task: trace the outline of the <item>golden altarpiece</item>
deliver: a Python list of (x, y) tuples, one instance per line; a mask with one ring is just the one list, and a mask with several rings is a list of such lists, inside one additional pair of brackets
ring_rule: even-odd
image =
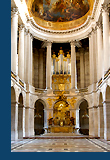
[(58, 95), (57, 96), (55, 99), (52, 99), (48, 98), (47, 101), (50, 106), (52, 105), (52, 101), (54, 101), (53, 110), (53, 117), (50, 116), (48, 120), (49, 132), (57, 133), (61, 132), (66, 133), (73, 132), (75, 127), (75, 122), (74, 113), (70, 118), (70, 107), (69, 103), (71, 103), (72, 106), (74, 106), (75, 100), (75, 98), (69, 99), (68, 100), (66, 96), (64, 96), (64, 94), (68, 94), (69, 90), (71, 87), (71, 57), (68, 51), (65, 57), (64, 54), (64, 53), (61, 47), (58, 54), (58, 58), (55, 54), (55, 52), (53, 52), (52, 59), (52, 85), (53, 93)]

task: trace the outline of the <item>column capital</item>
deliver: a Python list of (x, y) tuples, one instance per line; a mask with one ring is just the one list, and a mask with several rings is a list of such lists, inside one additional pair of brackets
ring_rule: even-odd
[(97, 23), (96, 21), (96, 25), (97, 29), (100, 28), (102, 29), (102, 23), (98, 21)]
[(72, 46), (72, 44), (75, 48), (75, 41), (70, 41), (70, 45)]
[(52, 46), (52, 42), (51, 41), (47, 41), (46, 44), (48, 46)]
[(15, 8), (11, 8), (11, 12), (14, 14), (18, 14), (18, 7), (13, 7)]
[(52, 41), (45, 41), (42, 43), (42, 47), (40, 48), (46, 48), (44, 47), (52, 46)]
[(25, 35), (29, 34), (28, 33), (28, 29), (26, 28), (24, 28)]
[(25, 28), (24, 24), (20, 24), (18, 27), (20, 32), (21, 31), (24, 29), (25, 29)]
[(19, 14), (18, 9), (16, 6), (15, 8), (11, 8), (11, 19), (14, 15), (18, 15)]
[(73, 46), (76, 47), (74, 46), (81, 47), (81, 42), (79, 41), (74, 40), (76, 41), (70, 41), (71, 46)]
[(32, 33), (30, 33), (30, 38), (33, 40), (34, 37)]
[(102, 4), (102, 10), (101, 8), (102, 13), (105, 12), (109, 13), (109, 5), (107, 4)]

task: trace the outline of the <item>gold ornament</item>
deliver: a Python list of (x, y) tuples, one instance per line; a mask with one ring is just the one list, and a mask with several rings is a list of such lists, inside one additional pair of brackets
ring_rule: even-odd
[(67, 99), (68, 103), (69, 101), (73, 109), (74, 107), (74, 103), (76, 103), (76, 98), (74, 97), (70, 99)]
[(67, 53), (67, 58), (71, 59), (70, 58), (70, 55), (68, 51)]
[(52, 99), (50, 98), (48, 98), (47, 101), (49, 105), (49, 108), (53, 107), (52, 106)]

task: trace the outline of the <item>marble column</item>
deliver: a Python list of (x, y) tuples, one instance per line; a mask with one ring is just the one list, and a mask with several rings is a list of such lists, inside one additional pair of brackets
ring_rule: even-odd
[(89, 134), (90, 136), (94, 136), (94, 126), (93, 113), (93, 107), (89, 107), (88, 110), (89, 108)]
[(97, 44), (98, 58), (98, 67), (97, 74), (98, 72), (97, 77), (98, 81), (103, 77), (104, 73), (103, 68), (104, 68), (103, 61), (104, 57), (103, 56), (103, 43), (102, 30), (102, 26), (101, 22), (97, 22)]
[(84, 79), (85, 75), (84, 68), (84, 55), (83, 50), (81, 50), (80, 55), (80, 88), (84, 88)]
[(89, 73), (90, 75), (89, 70), (89, 55), (88, 51), (85, 51), (84, 56), (84, 68), (85, 74), (84, 83), (85, 87), (88, 87), (89, 85)]
[(48, 110), (44, 109), (44, 129), (46, 134), (47, 132), (48, 125), (47, 118), (47, 111)]
[(97, 59), (98, 61), (97, 56), (97, 31), (95, 26), (95, 30), (94, 28), (92, 32), (93, 36), (93, 42), (92, 40), (93, 46), (92, 47), (93, 53), (92, 51), (93, 59), (92, 58), (93, 65), (92, 67), (93, 71), (93, 83), (96, 83), (97, 81)]
[(30, 85), (32, 85), (33, 71), (33, 36), (34, 35), (30, 34), (30, 64), (29, 77), (30, 81), (29, 79)]
[(104, 120), (103, 109), (103, 105), (98, 105), (98, 137), (103, 138), (104, 138)]
[(24, 105), (20, 104), (18, 106), (18, 139), (23, 139), (23, 106)]
[(89, 35), (89, 68), (90, 72), (89, 70), (90, 76), (90, 85), (94, 84), (93, 83), (94, 72), (93, 61), (93, 31), (91, 31), (91, 33)]
[(11, 140), (17, 140), (18, 138), (18, 103), (16, 102), (11, 102)]
[(28, 29), (27, 42), (27, 48), (26, 61), (25, 59), (26, 63), (26, 83), (29, 84), (30, 84), (30, 77), (29, 79), (30, 75), (30, 33)]
[(24, 34), (24, 82), (26, 82), (26, 77), (27, 79), (26, 75), (27, 77), (27, 67), (26, 69), (27, 65), (27, 39), (28, 31), (25, 27)]
[(76, 109), (76, 115), (75, 119), (76, 119), (75, 132), (78, 133), (79, 133), (80, 126), (79, 125), (79, 110), (81, 109)]
[(51, 44), (52, 46), (51, 42), (47, 42), (47, 50), (46, 63), (47, 68), (46, 69), (46, 87), (47, 89), (51, 89)]
[(77, 89), (77, 85), (76, 76), (76, 56), (75, 47), (75, 43), (73, 42), (71, 42), (71, 89)]
[(107, 4), (103, 4), (102, 7), (102, 13), (103, 27), (103, 48), (104, 62), (104, 73), (108, 70), (110, 66), (109, 62), (109, 58), (107, 57), (110, 57), (109, 44), (109, 9)]
[(13, 8), (12, 11), (11, 26), (11, 69), (16, 75), (17, 73), (17, 38), (18, 24), (18, 9), (17, 8)]
[[(30, 107), (25, 107), (25, 137), (31, 136), (30, 135)], [(34, 118), (34, 117), (33, 116), (33, 118)]]
[(43, 49), (40, 49), (39, 52), (39, 60), (38, 62), (39, 64), (38, 68), (39, 72), (38, 70), (39, 78), (39, 88), (42, 88), (43, 90)]
[(34, 108), (30, 108), (30, 123), (29, 125), (30, 127), (29, 126), (30, 136), (33, 136), (34, 134)]
[(103, 104), (104, 118), (104, 139), (106, 140), (110, 140), (110, 101), (104, 101)]
[(98, 137), (98, 111), (97, 106), (93, 106), (93, 112), (94, 126), (94, 136), (97, 137)]
[(21, 25), (19, 27), (19, 48), (18, 61), (18, 75), (21, 80), (24, 81), (24, 27), (25, 26)]

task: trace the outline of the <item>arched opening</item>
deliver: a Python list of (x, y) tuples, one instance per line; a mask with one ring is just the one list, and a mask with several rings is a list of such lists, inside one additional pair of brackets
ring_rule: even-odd
[(105, 137), (104, 136), (104, 117), (103, 106), (103, 102), (102, 104), (103, 100), (102, 93), (101, 91), (99, 97), (99, 101), (98, 114), (98, 136), (101, 138)]
[(106, 92), (105, 101), (103, 105), (104, 107), (103, 106), (104, 110), (104, 139), (106, 140), (110, 140), (110, 87), (108, 86), (107, 85)]
[(11, 140), (15, 140), (15, 109), (16, 103), (15, 92), (14, 87), (11, 87)]
[(106, 100), (110, 101), (110, 87), (108, 86), (107, 85), (106, 92)]
[(35, 135), (39, 135), (44, 133), (44, 106), (41, 100), (37, 100), (35, 103), (34, 118), (34, 129)]
[(22, 93), (20, 93), (19, 98), (18, 112), (18, 139), (22, 139), (23, 137), (23, 98)]
[(89, 122), (88, 109), (88, 102), (85, 100), (83, 100), (80, 105), (79, 108), (79, 129), (80, 127), (79, 131), (80, 133), (85, 135), (89, 135)]

